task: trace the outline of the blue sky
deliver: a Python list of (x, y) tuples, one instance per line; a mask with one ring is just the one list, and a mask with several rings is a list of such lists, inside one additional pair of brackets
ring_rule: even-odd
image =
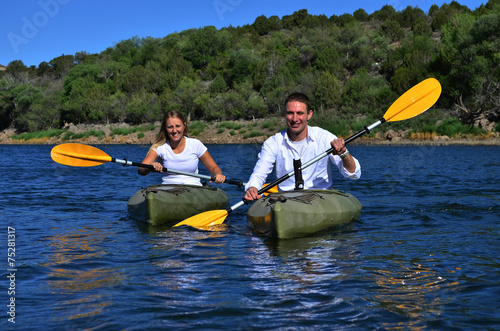
[[(235, 27), (253, 23), (256, 17), (262, 15), (283, 17), (301, 9), (307, 9), (310, 14), (317, 15), (323, 14), (327, 16), (351, 13), (360, 8), (370, 14), (388, 4), (400, 11), (408, 6), (417, 7), (427, 12), (432, 4), (441, 5), (452, 1), (426, 0), (389, 0), (385, 1), (369, 0), (336, 1), (318, 0), (299, 1), (295, 0), (282, 1), (260, 0), (180, 0), (176, 1), (144, 0), (4, 0), (1, 5), (0, 42), (0, 64), (7, 65), (14, 60), (22, 60), (24, 64), (37, 66), (41, 63), (62, 55), (73, 55), (78, 52), (99, 53), (116, 43), (134, 36), (159, 38), (175, 32), (212, 25), (219, 29), (223, 27), (231, 26)], [(473, 10), (488, 1), (474, 0), (458, 0), (457, 2)]]

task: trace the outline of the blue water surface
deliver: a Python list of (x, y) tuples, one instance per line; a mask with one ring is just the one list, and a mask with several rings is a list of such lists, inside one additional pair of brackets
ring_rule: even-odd
[[(131, 195), (140, 188), (161, 182), (158, 174), (139, 176), (136, 168), (110, 163), (94, 167), (71, 167), (54, 163), (49, 156), (52, 146), (0, 145), (1, 173), (0, 199), (2, 280), (0, 284), (1, 329), (38, 330), (152, 330), (156, 329), (183, 330), (358, 330), (369, 329), (398, 330), (469, 330), (497, 330), (500, 323), (500, 146), (450, 146), (372, 147), (357, 145), (348, 148), (362, 165), (362, 178), (354, 182), (338, 177), (336, 188), (353, 193), (363, 205), (361, 220), (306, 237), (286, 240), (267, 239), (252, 232), (246, 221), (247, 205), (236, 209), (216, 231), (202, 231), (186, 228), (151, 227), (128, 217), (126, 204)], [(209, 151), (228, 177), (247, 181), (255, 163), (261, 145), (208, 145)], [(140, 162), (150, 146), (128, 145), (95, 145), (111, 156)], [(230, 205), (238, 203), (244, 194), (242, 188), (221, 184), (231, 198)], [(9, 248), (15, 248), (15, 255), (8, 260)], [(208, 174), (201, 166), (200, 173)]]

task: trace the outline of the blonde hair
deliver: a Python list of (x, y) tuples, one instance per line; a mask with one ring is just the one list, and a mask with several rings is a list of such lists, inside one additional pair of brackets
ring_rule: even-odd
[(166, 113), (162, 121), (160, 130), (157, 136), (155, 141), (151, 147), (150, 150), (159, 146), (167, 142), (168, 138), (166, 123), (169, 118), (176, 118), (180, 119), (185, 126), (184, 130), (183, 135), (187, 137), (189, 136), (189, 131), (186, 119), (184, 117), (179, 111), (174, 110)]

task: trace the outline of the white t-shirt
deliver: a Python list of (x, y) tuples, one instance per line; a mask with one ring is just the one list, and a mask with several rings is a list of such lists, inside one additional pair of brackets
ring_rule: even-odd
[[(174, 153), (168, 141), (162, 145), (152, 150), (155, 150), (164, 168), (174, 170), (198, 174), (198, 167), (199, 159), (207, 150), (206, 146), (199, 140), (192, 138), (184, 137), (186, 140), (186, 144), (184, 150), (179, 154)], [(167, 172), (163, 172), (162, 184), (188, 184), (201, 186), (201, 182), (199, 178), (190, 176), (182, 175)]]

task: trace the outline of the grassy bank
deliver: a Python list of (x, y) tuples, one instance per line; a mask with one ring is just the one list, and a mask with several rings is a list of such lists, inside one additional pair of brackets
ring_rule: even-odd
[[(125, 124), (99, 125), (70, 125), (66, 128), (18, 134), (12, 131), (6, 130), (0, 134), (0, 144), (53, 144), (69, 142), (105, 143), (130, 144), (149, 144), (153, 142), (161, 124), (157, 123), (131, 127)], [(404, 130), (402, 124), (387, 125), (384, 131), (379, 127), (357, 141), (363, 143), (417, 143), (434, 142), (447, 143), (462, 141), (475, 141), (479, 143), (500, 140), (499, 135), (500, 125), (496, 125), (496, 130), (490, 133), (475, 126), (467, 126), (452, 118), (448, 118), (431, 124), (418, 125), (414, 122), (414, 127)], [(189, 125), (190, 136), (197, 138), (206, 143), (261, 143), (271, 135), (286, 128), (283, 118), (270, 118), (251, 121), (233, 121), (211, 122), (193, 121)], [(322, 127), (342, 137), (347, 137), (363, 128), (371, 119), (361, 119), (355, 122), (339, 119), (333, 123), (321, 116), (317, 116), (310, 124)]]

